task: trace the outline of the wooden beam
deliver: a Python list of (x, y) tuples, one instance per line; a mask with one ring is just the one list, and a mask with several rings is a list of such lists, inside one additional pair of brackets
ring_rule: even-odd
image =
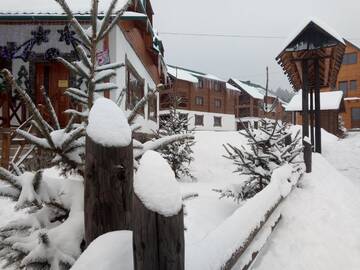
[(321, 153), (321, 116), (320, 97), (320, 82), (319, 67), (319, 63), (317, 60), (315, 63), (315, 83), (316, 81), (315, 88), (315, 126), (316, 124), (315, 131), (315, 150), (317, 153)]
[(302, 133), (304, 148), (304, 159), (306, 168), (306, 172), (309, 173), (312, 171), (311, 160), (311, 146), (310, 144), (305, 142), (305, 137), (309, 138), (309, 113), (308, 102), (309, 92), (308, 71), (308, 62), (309, 61), (305, 60), (302, 63), (302, 73), (303, 81), (302, 102), (303, 118)]

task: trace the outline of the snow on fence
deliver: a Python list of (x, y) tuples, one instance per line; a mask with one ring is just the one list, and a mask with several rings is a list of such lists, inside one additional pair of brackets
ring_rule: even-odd
[[(230, 269), (237, 263), (243, 265), (242, 269), (247, 269), (248, 265), (253, 261), (254, 257), (266, 241), (259, 241), (254, 251), (250, 252), (245, 252), (255, 237), (267, 221), (271, 223), (270, 226), (274, 227), (280, 219), (280, 213), (275, 213), (275, 217), (272, 215), (277, 207), (281, 202), (290, 192), (292, 188), (297, 182), (301, 175), (299, 172), (294, 173), (292, 165), (286, 164), (274, 171), (270, 183), (265, 189), (249, 200), (232, 215), (200, 242), (191, 246), (187, 246), (186, 253), (186, 269), (190, 270), (205, 269), (209, 270)], [(267, 238), (271, 231), (270, 229), (265, 237)]]
[(179, 185), (172, 170), (167, 161), (163, 159), (159, 153), (152, 151), (147, 151), (140, 160), (140, 165), (135, 176), (134, 183), (133, 226), (134, 270), (184, 270), (184, 248), (184, 222), (182, 202), (182, 198)]
[(88, 245), (96, 238), (101, 235), (111, 231), (131, 229), (131, 218), (133, 183), (133, 150), (131, 132), (128, 122), (123, 112), (115, 103), (108, 99), (100, 98), (94, 104), (89, 114), (86, 143), (85, 195), (85, 237), (86, 245)]

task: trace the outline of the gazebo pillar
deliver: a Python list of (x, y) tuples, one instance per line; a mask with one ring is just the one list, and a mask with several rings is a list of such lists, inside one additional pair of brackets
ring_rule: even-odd
[(303, 84), (302, 91), (302, 106), (303, 118), (302, 133), (304, 149), (304, 160), (306, 168), (306, 172), (309, 173), (312, 171), (311, 165), (312, 149), (311, 145), (305, 138), (309, 139), (309, 100), (308, 71), (308, 60), (304, 59), (301, 64), (302, 64), (302, 79)]
[(320, 74), (319, 59), (316, 59), (314, 64), (315, 70), (315, 150), (317, 153), (321, 153), (322, 149), (321, 144), (321, 118), (320, 97)]

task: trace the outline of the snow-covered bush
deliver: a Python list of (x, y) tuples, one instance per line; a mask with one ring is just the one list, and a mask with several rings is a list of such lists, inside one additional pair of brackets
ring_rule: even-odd
[[(285, 142), (292, 135), (288, 126), (277, 121), (262, 119), (260, 122), (260, 128), (255, 130), (252, 127), (246, 128), (243, 134), (248, 140), (248, 146), (236, 147), (229, 144), (223, 146), (228, 154), (225, 157), (233, 161), (236, 166), (235, 173), (239, 173), (243, 175), (247, 175), (248, 179), (238, 184), (232, 185), (222, 190), (215, 190), (220, 193), (221, 198), (226, 197), (230, 197), (237, 201), (247, 199), (252, 197), (266, 187), (269, 183), (271, 179), (272, 173), (275, 169), (287, 163), (293, 163), (296, 157), (302, 152), (301, 139), (298, 132), (289, 144)], [(294, 163), (294, 170), (298, 170), (298, 165)]]
[[(175, 142), (161, 149), (161, 153), (163, 157), (167, 160), (171, 167), (174, 172), (177, 179), (181, 179), (183, 177), (188, 177), (194, 179), (190, 171), (189, 166), (194, 159), (192, 155), (193, 153), (192, 146), (196, 143), (192, 140), (184, 140)], [(173, 97), (173, 101), (168, 113), (161, 118), (160, 123), (160, 129), (158, 133), (159, 137), (163, 137), (180, 134), (193, 134), (193, 130), (189, 130), (189, 121), (188, 116), (180, 113), (177, 109), (178, 105), (181, 101), (181, 98), (177, 97)]]
[[(20, 168), (15, 167), (13, 173), (0, 167), (0, 182), (6, 182), (0, 188), (0, 196), (11, 197), (16, 203), (16, 209), (23, 209), (28, 210), (26, 216), (19, 220), (14, 220), (0, 229), (0, 261), (5, 262), (5, 266), (13, 266), (17, 269), (23, 268), (30, 269), (69, 269), (81, 253), (84, 234), (84, 208), (83, 195), (84, 189), (83, 180), (85, 164), (85, 138), (89, 112), (96, 99), (101, 96), (100, 91), (118, 88), (115, 84), (107, 82), (111, 77), (115, 76), (115, 69), (123, 67), (124, 63), (117, 63), (99, 66), (95, 57), (97, 45), (118, 21), (123, 12), (128, 8), (130, 1), (123, 0), (121, 9), (115, 12), (115, 7), (118, 1), (113, 0), (103, 19), (98, 21), (98, 1), (92, 1), (91, 20), (91, 29), (84, 29), (77, 20), (64, 0), (56, 0), (62, 7), (69, 18), (74, 29), (84, 45), (77, 46), (77, 50), (79, 57), (77, 61), (70, 63), (64, 59), (57, 58), (74, 73), (86, 79), (86, 89), (68, 88), (65, 93), (71, 97), (81, 110), (68, 110), (64, 112), (71, 116), (66, 126), (61, 128), (53, 105), (43, 89), (45, 104), (51, 119), (47, 122), (26, 92), (14, 79), (11, 73), (7, 69), (1, 72), (7, 82), (21, 97), (25, 103), (32, 117), (32, 124), (36, 131), (35, 135), (22, 130), (16, 132), (37, 148), (44, 149), (52, 154), (52, 164), (61, 169), (62, 177), (47, 177), (42, 170), (35, 172), (25, 172)], [(191, 138), (189, 134), (181, 134), (162, 138), (142, 144), (134, 139), (134, 156), (137, 160), (148, 150), (157, 150), (169, 144), (177, 141)], [(147, 102), (149, 98), (156, 91), (152, 91), (142, 99), (128, 115), (127, 120), (133, 132), (140, 127), (133, 123), (136, 114)], [(118, 99), (121, 104), (121, 97), (125, 96), (125, 88)], [(73, 175), (77, 175), (77, 179), (73, 181)]]

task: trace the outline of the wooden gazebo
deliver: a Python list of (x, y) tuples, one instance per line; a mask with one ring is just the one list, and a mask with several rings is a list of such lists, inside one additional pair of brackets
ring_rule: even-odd
[[(321, 153), (321, 134), (320, 111), (320, 88), (325, 87), (335, 88), (337, 77), (342, 61), (346, 46), (342, 37), (329, 28), (314, 20), (310, 20), (297, 32), (292, 37), (283, 50), (276, 58), (277, 62), (281, 65), (290, 82), (297, 91), (302, 89), (303, 135), (305, 148), (304, 151), (304, 158), (307, 172), (311, 172), (311, 155), (312, 147), (305, 138), (309, 138), (309, 123), (311, 127), (311, 144), (315, 144), (315, 151)], [(315, 97), (315, 111), (313, 107), (313, 97)], [(314, 119), (315, 121), (315, 137), (314, 134)]]

